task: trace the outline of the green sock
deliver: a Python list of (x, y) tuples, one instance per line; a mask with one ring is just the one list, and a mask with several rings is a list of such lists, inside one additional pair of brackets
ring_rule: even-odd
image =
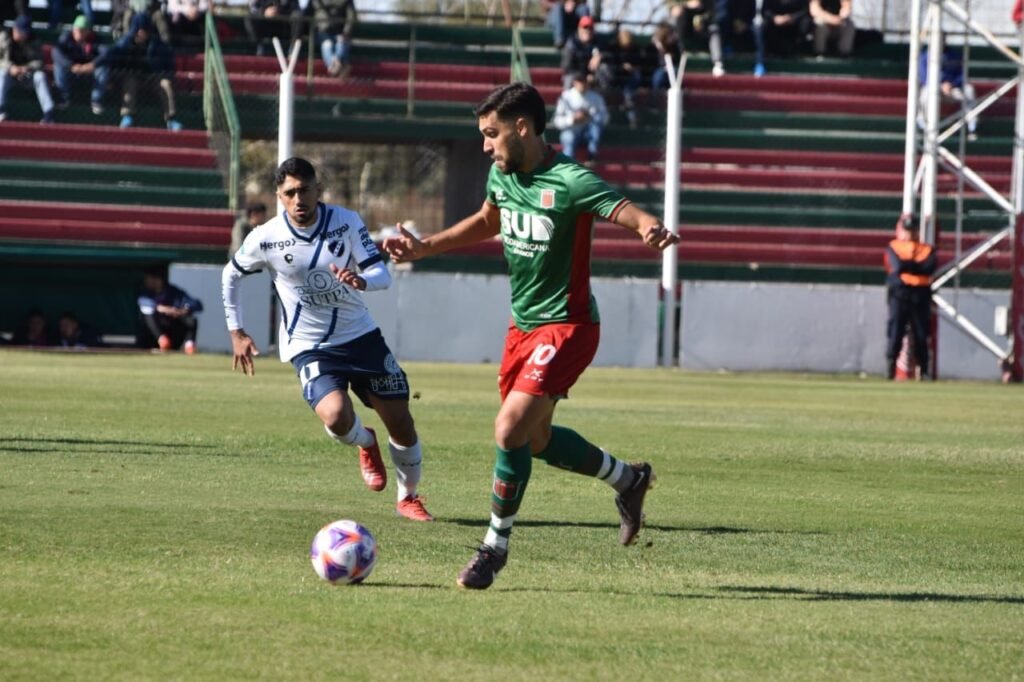
[(634, 481), (634, 473), (632, 468), (603, 450), (592, 444), (575, 431), (564, 427), (553, 426), (551, 438), (546, 448), (535, 456), (553, 466), (600, 479), (621, 493), (629, 489)]
[(509, 537), (531, 473), (532, 461), (529, 445), (525, 444), (521, 447), (509, 450), (497, 447), (491, 501), (491, 519), (488, 531), (484, 540), (485, 544), (503, 553), (507, 552)]

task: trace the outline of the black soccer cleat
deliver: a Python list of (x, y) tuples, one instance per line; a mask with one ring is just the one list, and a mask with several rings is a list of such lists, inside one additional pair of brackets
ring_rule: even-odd
[(633, 543), (643, 524), (644, 519), (643, 506), (646, 493), (653, 485), (655, 475), (650, 464), (645, 462), (630, 464), (636, 476), (634, 483), (629, 490), (616, 496), (615, 502), (620, 514), (620, 529), (619, 540), (622, 545), (629, 545)]
[(500, 553), (488, 545), (481, 545), (477, 550), (475, 556), (460, 573), (456, 583), (463, 588), (480, 590), (485, 589), (492, 585), (496, 575), (500, 572), (507, 562), (507, 553)]

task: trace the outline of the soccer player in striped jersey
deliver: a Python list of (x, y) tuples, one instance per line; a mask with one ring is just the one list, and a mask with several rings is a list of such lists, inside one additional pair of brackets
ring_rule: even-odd
[(233, 367), (250, 376), (254, 374), (253, 356), (260, 354), (251, 338), (244, 330), (237, 285), (240, 278), (266, 268), (270, 272), (282, 309), (279, 340), (281, 362), (291, 362), (297, 371), (304, 398), (323, 423), (328, 435), (337, 442), (358, 447), (363, 481), (374, 492), (385, 489), (387, 477), (375, 431), (363, 425), (348, 394), (349, 387), (365, 406), (376, 410), (389, 433), (388, 446), (397, 477), (397, 513), (417, 521), (433, 521), (416, 491), (421, 475), (422, 451), (408, 404), (409, 392), (407, 377), (395, 359), (361, 298), (360, 292), (386, 289), (392, 279), (359, 214), (346, 208), (320, 202), (321, 189), (314, 167), (302, 158), (291, 158), (280, 164), (274, 181), (285, 211), (253, 230), (223, 270), (222, 285), (225, 311), (233, 348)]
[(522, 82), (496, 88), (475, 110), (485, 152), (493, 161), (481, 210), (445, 230), (421, 240), (406, 231), (384, 242), (384, 248), (396, 262), (412, 261), (501, 234), (510, 277), (512, 318), (498, 379), (502, 403), (495, 422), (496, 458), (492, 491), (490, 528), (473, 558), (457, 577), (460, 587), (485, 590), (506, 563), (510, 533), (531, 474), (533, 457), (556, 467), (603, 480), (615, 490), (620, 519), (619, 542), (632, 545), (643, 523), (643, 501), (655, 474), (647, 462), (627, 464), (568, 428), (551, 424), (558, 399), (562, 399), (595, 356), (599, 337), (598, 310), (590, 289), (590, 254), (594, 217), (601, 216), (637, 233), (647, 246), (661, 250), (679, 241), (656, 217), (639, 209), (588, 169), (549, 147), (543, 139), (546, 115), (544, 102), (536, 89)]

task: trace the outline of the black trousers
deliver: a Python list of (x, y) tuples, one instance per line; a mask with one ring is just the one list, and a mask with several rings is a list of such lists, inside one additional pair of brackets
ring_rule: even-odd
[(195, 341), (198, 327), (198, 320), (193, 314), (180, 318), (174, 318), (159, 314), (141, 315), (140, 323), (136, 338), (136, 346), (142, 348), (154, 348), (158, 346), (158, 336), (166, 335), (171, 339), (172, 348), (178, 349), (187, 341)]
[(904, 336), (909, 324), (915, 358), (923, 373), (930, 371), (929, 356), (929, 340), (931, 305), (931, 287), (914, 287), (900, 286), (895, 288), (890, 288), (888, 296), (889, 312), (887, 331), (887, 357), (891, 364), (895, 361), (899, 354)]

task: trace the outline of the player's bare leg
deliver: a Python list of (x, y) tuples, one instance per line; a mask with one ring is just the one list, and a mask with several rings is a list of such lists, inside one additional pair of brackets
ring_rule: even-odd
[(323, 423), (328, 434), (337, 441), (346, 444), (358, 446), (361, 474), (365, 484), (372, 490), (381, 492), (386, 486), (387, 478), (386, 469), (383, 464), (376, 436), (372, 429), (363, 426), (359, 417), (355, 412), (351, 400), (345, 391), (331, 391), (320, 400), (314, 410)]
[(397, 497), (396, 510), (399, 515), (417, 521), (433, 521), (434, 517), (424, 507), (423, 500), (417, 493), (417, 487), (422, 475), (422, 451), (407, 400), (388, 400), (372, 394), (368, 394), (369, 401), (382, 420), (389, 434), (388, 447), (395, 470), (397, 486)]

